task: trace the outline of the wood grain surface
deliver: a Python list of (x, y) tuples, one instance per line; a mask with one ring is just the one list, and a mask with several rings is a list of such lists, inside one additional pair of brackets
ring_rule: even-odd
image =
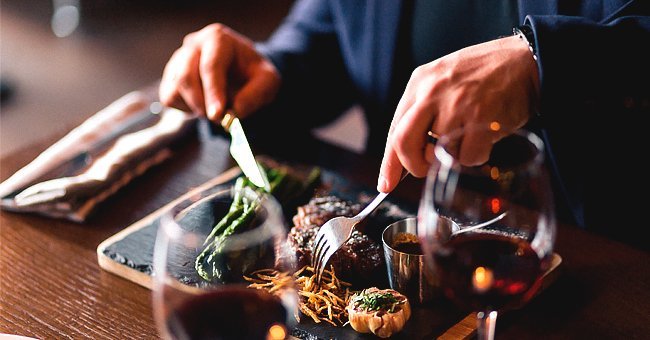
[[(20, 214), (4, 211), (0, 213), (0, 333), (18, 334), (43, 339), (155, 339), (159, 337), (152, 316), (150, 290), (101, 269), (97, 262), (96, 249), (100, 242), (149, 214), (180, 195), (231, 168), (233, 164), (227, 153), (228, 141), (222, 138), (214, 138), (203, 134), (205, 141), (201, 142), (194, 138), (179, 146), (173, 159), (151, 169), (143, 176), (136, 179), (102, 204), (99, 210), (84, 225), (27, 214)], [(61, 135), (56, 135), (41, 143), (3, 158), (0, 163), (2, 180), (29, 162)], [(200, 164), (206, 158), (213, 158), (214, 162)]]

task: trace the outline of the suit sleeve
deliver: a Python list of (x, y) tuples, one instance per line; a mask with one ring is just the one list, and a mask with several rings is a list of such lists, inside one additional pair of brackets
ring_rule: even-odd
[(336, 25), (327, 0), (300, 0), (295, 3), (287, 17), (267, 41), (257, 44), (256, 48), (270, 59), (278, 69), (282, 77), (282, 87), (275, 103), (264, 111), (271, 111), (266, 116), (277, 115), (279, 119), (290, 119), (302, 129), (307, 129), (330, 122), (351, 105), (356, 92), (347, 73), (340, 50)]
[[(617, 226), (637, 224), (638, 215), (614, 212), (643, 211), (644, 207), (635, 207), (633, 202), (620, 198), (646, 194), (642, 189), (649, 178), (643, 167), (634, 164), (640, 158), (639, 146), (646, 145), (647, 126), (639, 122), (650, 114), (650, 19), (647, 1), (637, 1), (635, 7), (624, 9), (599, 22), (582, 17), (529, 15), (525, 21), (534, 31), (541, 85), (540, 112), (539, 124), (549, 152), (550, 163), (574, 223), (580, 226), (601, 231), (614, 237)], [(618, 173), (615, 159), (625, 163), (625, 174)]]
[(527, 16), (526, 21), (533, 29), (535, 36), (541, 85), (541, 113), (550, 124), (560, 118), (564, 120), (568, 117), (555, 117), (554, 113), (570, 105), (574, 110), (577, 119), (588, 118), (579, 116), (601, 108), (616, 109), (641, 109), (645, 104), (647, 109), (650, 93), (650, 16), (640, 15), (629, 15), (599, 23), (581, 17), (559, 16)]

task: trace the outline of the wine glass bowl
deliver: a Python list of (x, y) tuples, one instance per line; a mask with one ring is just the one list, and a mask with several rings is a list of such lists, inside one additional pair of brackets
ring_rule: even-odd
[(493, 133), (488, 126), (467, 126), (441, 137), (434, 148), (434, 159), (428, 174), (418, 212), (418, 230), (426, 260), (432, 266), (443, 294), (462, 308), (479, 312), (479, 338), (492, 339), (497, 312), (520, 306), (528, 301), (540, 288), (543, 275), (551, 263), (556, 230), (553, 199), (548, 176), (544, 162), (544, 144), (538, 136), (529, 131), (521, 130), (496, 140), (485, 163), (478, 165), (467, 165), (461, 162), (460, 151), (465, 138)]
[[(271, 196), (251, 189), (227, 185), (210, 188), (199, 192), (187, 199), (172, 205), (160, 218), (154, 253), (153, 313), (160, 333), (164, 339), (190, 339), (285, 338), (295, 319), (297, 296), (291, 281), (286, 281), (276, 294), (270, 294), (266, 290), (247, 288), (256, 271), (273, 269), (282, 272), (290, 273), (295, 270), (295, 258), (286, 246), (286, 227), (280, 204)], [(242, 210), (235, 212), (235, 201), (242, 202)]]

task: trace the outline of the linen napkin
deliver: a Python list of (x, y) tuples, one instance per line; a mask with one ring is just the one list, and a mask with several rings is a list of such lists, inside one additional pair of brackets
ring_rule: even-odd
[(133, 91), (118, 99), (86, 120), (40, 154), (31, 162), (0, 184), (0, 208), (10, 211), (35, 213), (56, 218), (62, 218), (83, 223), (101, 202), (153, 166), (162, 162), (172, 155), (171, 144), (196, 128), (197, 116), (171, 108), (164, 107), (155, 101), (152, 94), (142, 91)]

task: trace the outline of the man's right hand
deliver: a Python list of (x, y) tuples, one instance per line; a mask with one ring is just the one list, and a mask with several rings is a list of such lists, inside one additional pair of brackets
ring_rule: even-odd
[(224, 114), (225, 108), (232, 108), (240, 118), (246, 116), (274, 100), (281, 83), (279, 72), (269, 60), (257, 52), (250, 40), (227, 27), (220, 24), (212, 24), (186, 36), (181, 47), (175, 51), (165, 67), (159, 89), (159, 95), (162, 104), (205, 115), (214, 122), (218, 122)]
[(378, 191), (389, 192), (398, 184), (403, 168), (407, 170), (415, 177), (425, 177), (433, 159), (433, 145), (426, 140), (429, 131), (441, 136), (463, 127), (482, 125), (491, 129), (470, 129), (458, 144), (457, 156), (463, 165), (479, 165), (487, 160), (494, 143), (525, 125), (537, 108), (540, 95), (540, 84), (537, 65), (526, 43), (516, 36), (509, 36), (467, 47), (449, 54), (417, 68), (413, 73), (399, 102), (391, 124), (377, 187)]

